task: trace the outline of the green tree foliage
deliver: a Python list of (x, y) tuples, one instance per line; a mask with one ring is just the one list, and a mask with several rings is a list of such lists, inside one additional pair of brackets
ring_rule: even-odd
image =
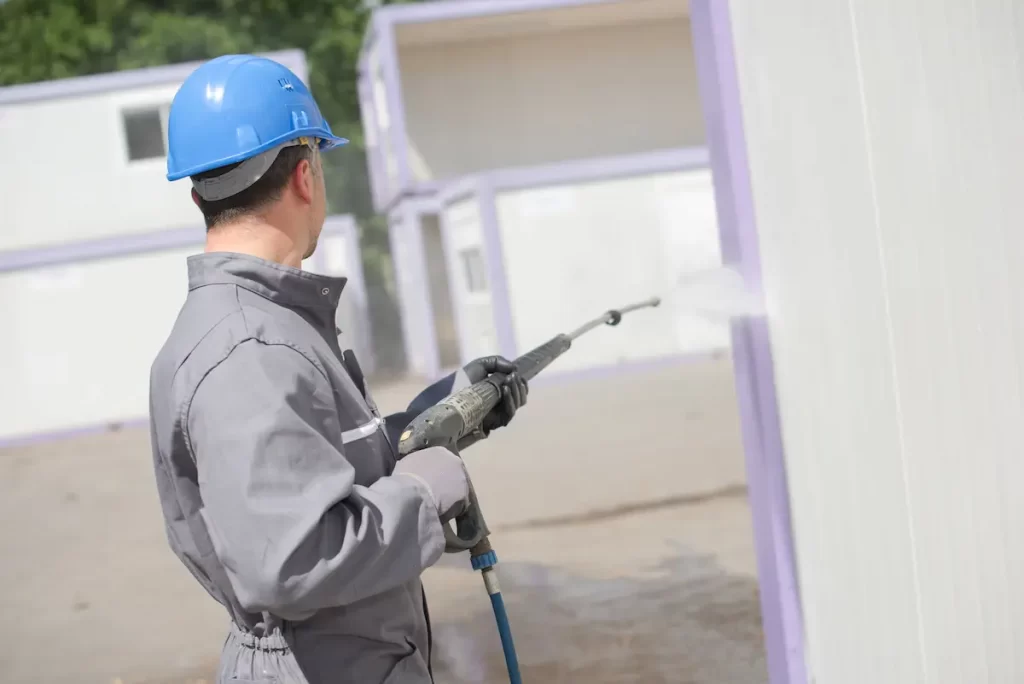
[(0, 5), (0, 86), (211, 58), (222, 54), (298, 48), (305, 52), (309, 67), (310, 86), (335, 132), (353, 141), (350, 148), (324, 156), (331, 212), (356, 214), (362, 226), (364, 268), (374, 316), (374, 334), (382, 367), (401, 366), (400, 332), (384, 221), (372, 211), (357, 92), (357, 59), (370, 12), (361, 0), (9, 0)]

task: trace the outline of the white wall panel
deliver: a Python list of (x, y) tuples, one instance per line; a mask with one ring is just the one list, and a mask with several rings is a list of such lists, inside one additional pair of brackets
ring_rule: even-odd
[(170, 331), (187, 294), (186, 256), (203, 251), (200, 244), (194, 248), (178, 249), (0, 274), (0, 320), (4, 321), (0, 344), (0, 359), (4, 359), (2, 391), (0, 395), (0, 438), (94, 426), (148, 416), (149, 368)]
[(562, 356), (553, 368), (569, 370), (728, 348), (728, 326), (685, 314), (671, 296), (678, 278), (686, 272), (704, 271), (721, 264), (710, 172), (704, 169), (503, 191), (498, 194), (497, 209), (516, 343), (521, 353), (615, 306), (623, 305), (658, 295), (666, 298), (662, 309), (632, 314), (628, 325), (590, 335), (575, 342), (573, 354)]
[(1020, 179), (1024, 177), (1023, 6), (1010, 0), (826, 3), (804, 0), (769, 3), (732, 0), (732, 15), (785, 445), (810, 669), (816, 684), (998, 684), (1024, 681), (1024, 656), (1015, 654), (1024, 626), (1024, 525), (1023, 394), (1024, 297), (1019, 265), (1024, 257)]

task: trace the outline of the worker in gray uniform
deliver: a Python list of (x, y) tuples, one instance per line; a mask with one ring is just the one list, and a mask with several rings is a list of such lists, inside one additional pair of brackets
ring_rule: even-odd
[(201, 64), (183, 83), (172, 102), (168, 120), (168, 180), (191, 178), (192, 195), (208, 226), (206, 253), (188, 259), (189, 295), (151, 371), (151, 433), (156, 478), (170, 546), (204, 588), (227, 609), (233, 623), (223, 649), (217, 681), (286, 684), (418, 684), (431, 682), (429, 619), (419, 575), (444, 553), (443, 523), (465, 510), (469, 483), (460, 457), (445, 448), (432, 447), (396, 460), (395, 437), (414, 416), (454, 390), (498, 372), (504, 377), (503, 399), (474, 440), (507, 423), (526, 399), (528, 386), (504, 357), (481, 358), (421, 393), (403, 414), (382, 418), (369, 394), (353, 353), (341, 349), (334, 316), (346, 280), (305, 273), (300, 262), (312, 254), (325, 218), (325, 190), (320, 153), (347, 142), (333, 134), (303, 82), (284, 66), (265, 58), (235, 54)]

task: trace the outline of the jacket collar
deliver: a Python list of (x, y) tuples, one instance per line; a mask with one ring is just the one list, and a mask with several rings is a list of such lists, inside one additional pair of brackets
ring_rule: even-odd
[(205, 285), (222, 284), (234, 284), (280, 304), (335, 311), (347, 280), (343, 277), (333, 277), (316, 274), (248, 255), (226, 252), (212, 252), (191, 256), (187, 260), (190, 292)]

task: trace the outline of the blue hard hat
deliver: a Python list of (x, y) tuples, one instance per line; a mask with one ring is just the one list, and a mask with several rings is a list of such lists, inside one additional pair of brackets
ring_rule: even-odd
[(267, 58), (250, 55), (225, 55), (206, 62), (189, 75), (179, 88), (171, 104), (168, 120), (167, 180), (172, 181), (243, 161), (298, 138), (318, 139), (321, 151), (345, 144), (347, 140), (334, 135), (305, 84), (288, 68)]

